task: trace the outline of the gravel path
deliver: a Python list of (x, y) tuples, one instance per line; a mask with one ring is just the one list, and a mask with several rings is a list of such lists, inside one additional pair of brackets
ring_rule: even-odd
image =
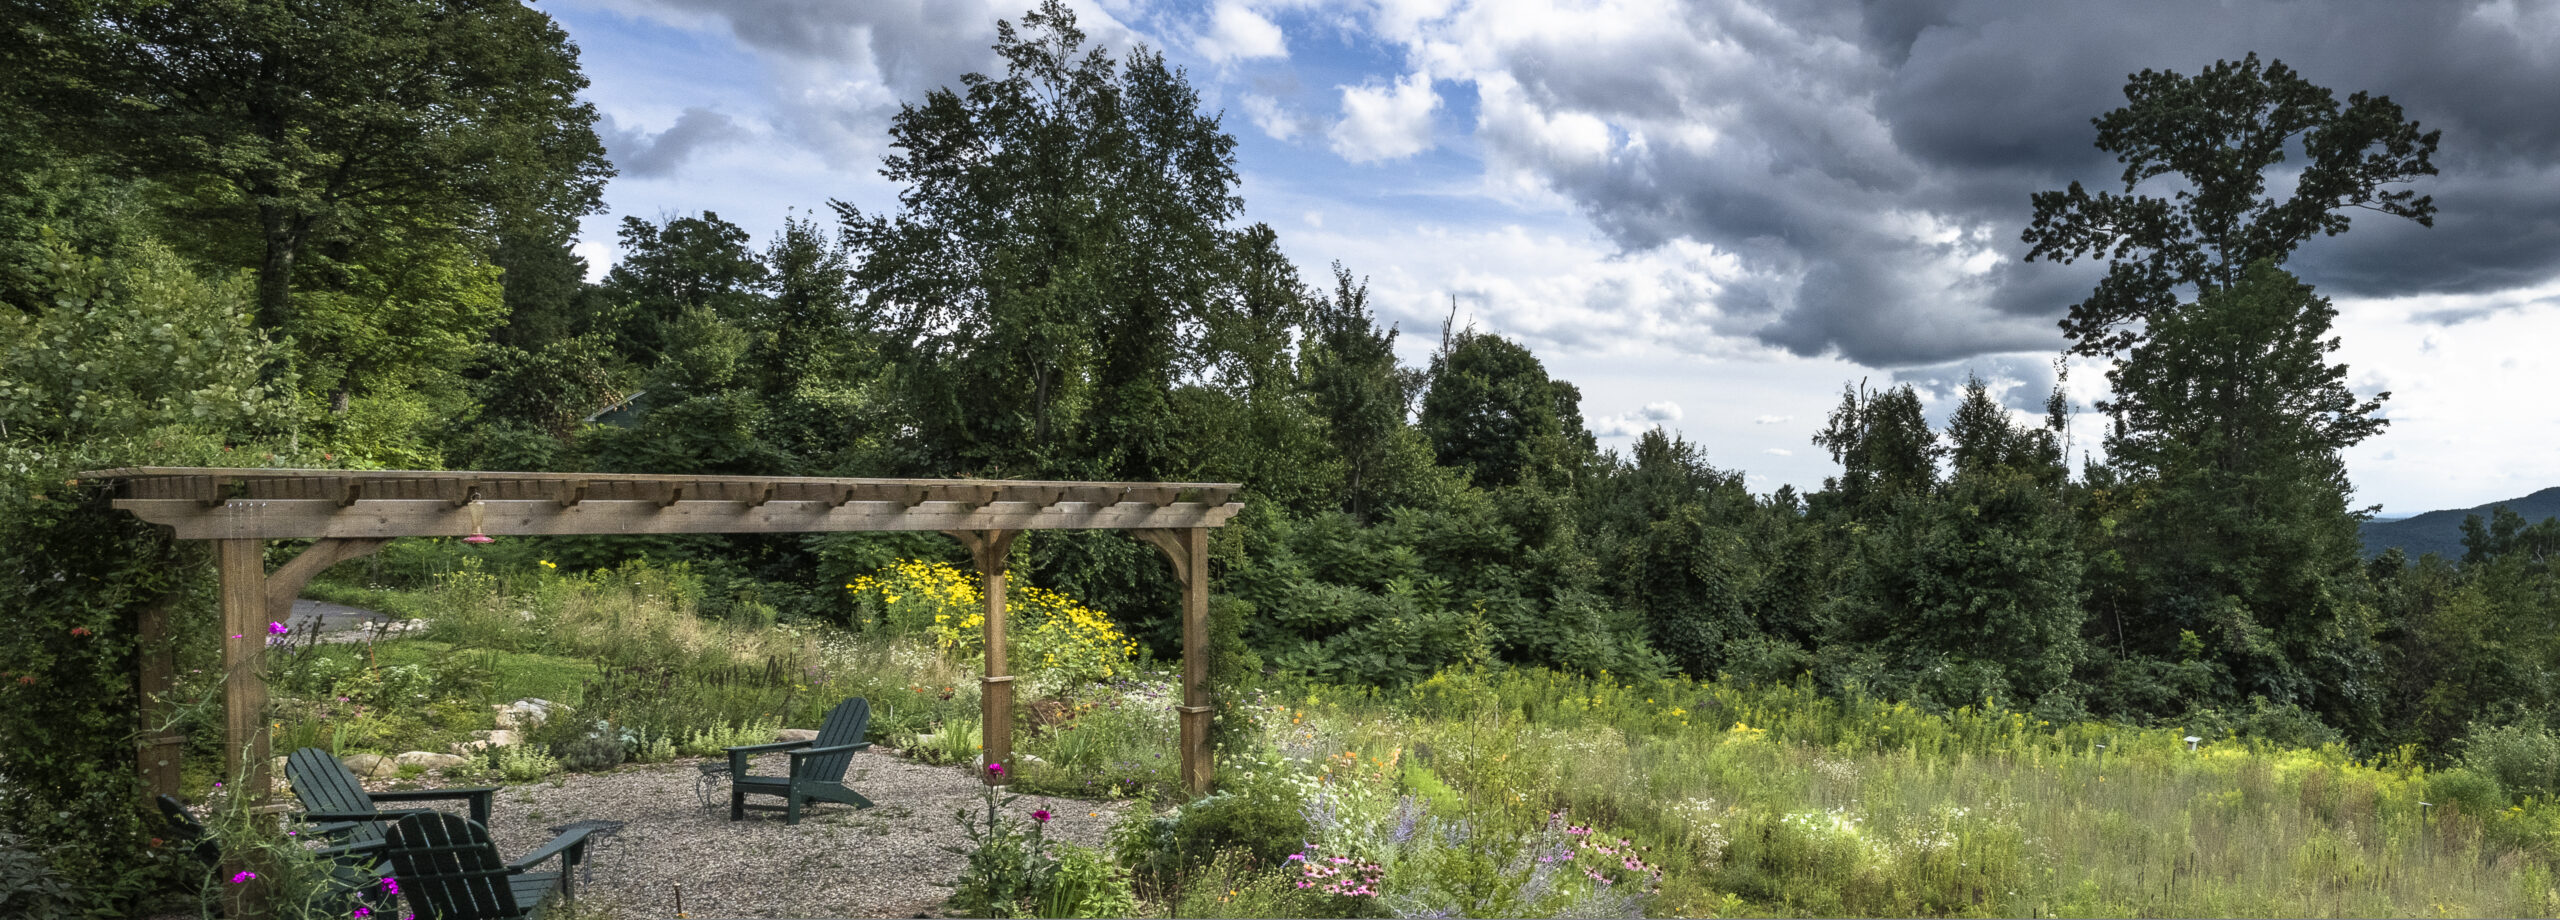
[[(550, 839), (558, 828), (579, 821), (625, 821), (608, 836), (593, 837), (579, 886), (579, 904), (610, 916), (658, 920), (675, 915), (676, 885), (682, 883), (685, 910), (693, 918), (760, 917), (935, 917), (962, 865), (962, 857), (942, 849), (966, 841), (952, 814), (963, 806), (983, 815), (983, 786), (966, 768), (926, 764), (877, 749), (856, 754), (848, 785), (879, 804), (865, 811), (827, 803), (805, 811), (798, 826), (784, 826), (780, 812), (749, 811), (746, 821), (729, 821), (726, 784), (719, 786), (717, 812), (705, 812), (696, 794), (700, 757), (655, 765), (627, 765), (609, 773), (575, 774), (501, 790), (495, 798), (492, 830), (504, 858), (514, 858)], [(1008, 811), (1024, 818), (1036, 807), (1053, 811), (1048, 836), (1099, 847), (1115, 819), (1134, 803), (1023, 796)], [(772, 755), (754, 762), (757, 775), (782, 775), (786, 759)], [(750, 802), (779, 803), (779, 798), (755, 797)]]

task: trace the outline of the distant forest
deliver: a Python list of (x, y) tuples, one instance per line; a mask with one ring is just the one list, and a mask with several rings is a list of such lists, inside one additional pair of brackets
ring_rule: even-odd
[[(1754, 494), (1703, 445), (1654, 430), (1623, 453), (1598, 449), (1573, 386), (1498, 329), (1443, 327), (1425, 365), (1400, 364), (1362, 277), (1397, 257), (1305, 278), (1237, 194), (1235, 141), (1180, 71), (1149, 50), (1096, 53), (1055, 2), (1002, 33), (1002, 70), (908, 102), (895, 119), (882, 172), (904, 189), (892, 212), (832, 203), (761, 241), (713, 213), (621, 222), (619, 261), (595, 284), (570, 243), (610, 174), (573, 45), (540, 11), (510, 3), (313, 4), (295, 17), (228, 15), (230, 5), (108, 2), (13, 7), (0, 58), (0, 347), (0, 599), (13, 623), (0, 659), (123, 688), (132, 644), (76, 643), (156, 602), (206, 609), (204, 558), (109, 511), (76, 471), (133, 464), (1238, 481), (1249, 509), (1216, 537), (1216, 592), (1265, 668), (1392, 687), (1459, 665), (1692, 675), (1950, 707), (1996, 705), (2055, 720), (2096, 717), (2445, 756), (2476, 726), (2550, 725), (2560, 684), (2560, 635), (2550, 629), (2560, 526), (2483, 525), (2429, 558), (2365, 553), (2342, 449), (2384, 433), (2380, 404), (2346, 389), (2326, 299), (2282, 267), (2298, 243), (2362, 219), (2431, 222), (2435, 204), (2406, 190), (2438, 143), (2385, 96), (2339, 96), (2255, 55), (2188, 75), (2145, 71), (2095, 123), (2095, 142), (2128, 158), (2123, 181), (2040, 193), (2023, 234), (2037, 260), (2101, 259), (2111, 270), (2063, 324), (2073, 353), (2108, 359), (2107, 431), (2069, 433), (2059, 390), (2042, 420), (2011, 413), (1977, 380), (1938, 430), (1911, 389), (1846, 386), (1815, 442), (1839, 467), (1818, 491)], [(827, 536), (556, 539), (538, 551), (567, 567), (682, 558), (711, 579), (717, 616), (846, 621), (845, 583), (893, 558), (958, 554), (939, 537)], [(1175, 585), (1148, 548), (1113, 535), (1041, 534), (1023, 540), (1016, 571), (1114, 614), (1162, 655), (1175, 650)], [(13, 696), (0, 737), (92, 723), (100, 751), (126, 743), (114, 693), (63, 689)], [(2263, 177), (2287, 155), (2292, 198), (2269, 198)], [(2104, 443), (2105, 462), (2072, 462), (2068, 437)]]

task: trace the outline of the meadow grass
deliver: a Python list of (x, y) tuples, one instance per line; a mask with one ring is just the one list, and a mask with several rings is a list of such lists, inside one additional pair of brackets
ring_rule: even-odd
[(1340, 765), (1407, 759), (1391, 790), (1433, 804), (1433, 812), (1523, 837), (1556, 812), (1632, 841), (1664, 868), (1654, 913), (2072, 916), (2552, 916), (2560, 904), (2552, 873), (2560, 810), (2533, 798), (2512, 805), (2468, 770), (2430, 771), (2406, 753), (2360, 762), (2340, 748), (2281, 749), (2224, 737), (2189, 746), (2182, 730), (2085, 723), (2053, 726), (2016, 713), (1970, 710), (1937, 715), (1889, 702), (1833, 700), (1799, 687), (1755, 689), (1679, 680), (1626, 683), (1536, 671), (1443, 673), (1403, 694), (1303, 686), (1280, 720), (1279, 748), (1327, 752)]
[[(1986, 707), (1935, 713), (1887, 701), (1827, 697), (1802, 686), (1756, 687), (1681, 679), (1629, 681), (1534, 670), (1453, 670), (1407, 688), (1383, 689), (1276, 680), (1249, 706), (1264, 728), (1258, 744), (1220, 753), (1219, 778), (1232, 795), (1272, 795), (1306, 819), (1310, 852), (1377, 863), (1384, 882), (1370, 895), (1316, 898), (1287, 867), (1221, 860), (1215, 879), (1179, 888), (1151, 911), (1245, 916), (1263, 910), (1349, 915), (1577, 915), (2156, 916), (2552, 916), (2560, 913), (2560, 807), (2537, 797), (2510, 800), (2494, 781), (2465, 769), (2432, 769), (2408, 749), (2361, 760), (2341, 748), (2283, 748), (2225, 736), (2188, 742), (2182, 728), (2047, 722)], [(695, 617), (682, 571), (635, 569), (498, 580), (463, 571), (410, 598), (437, 621), (428, 638), (376, 645), (374, 665), (483, 660), (493, 696), (546, 695), (582, 706), (607, 693), (658, 736), (810, 721), (846, 695), (874, 701), (873, 739), (949, 763), (976, 761), (979, 706), (975, 668), (916, 638), (811, 627), (732, 626)], [(1179, 803), (1169, 674), (1144, 673), (1019, 701), (1017, 791)]]

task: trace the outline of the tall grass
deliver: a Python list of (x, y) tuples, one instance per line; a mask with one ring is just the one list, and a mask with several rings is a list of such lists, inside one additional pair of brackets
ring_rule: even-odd
[(1828, 699), (1801, 688), (1751, 689), (1678, 680), (1630, 684), (1533, 671), (1443, 673), (1403, 696), (1300, 686), (1276, 717), (1275, 746), (1349, 755), (1357, 762), (1410, 758), (1394, 788), (1437, 804), (1434, 813), (1476, 821), (1478, 831), (1525, 838), (1558, 811), (1634, 841), (1666, 868), (1655, 913), (1755, 912), (1872, 915), (2027, 915), (2552, 916), (2560, 907), (2552, 869), (2560, 840), (2560, 810), (2540, 798), (2510, 804), (2491, 781), (2467, 770), (2432, 772), (2403, 755), (2362, 763), (2339, 748), (2281, 749), (2225, 738), (2190, 746), (2182, 729), (2046, 723), (2015, 713), (1967, 709), (1941, 716), (1890, 703)]

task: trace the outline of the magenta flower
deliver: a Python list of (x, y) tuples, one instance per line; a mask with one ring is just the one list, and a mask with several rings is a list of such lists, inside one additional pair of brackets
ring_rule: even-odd
[(371, 916), (372, 910), (368, 907), (359, 905), (354, 907), (351, 913), (352, 920), (366, 920)]
[(1000, 763), (988, 763), (985, 767), (991, 774), (1000, 777), (1005, 774), (1004, 766)]
[(283, 635), (289, 632), (289, 628), (280, 622), (271, 621), (268, 630), (269, 634), (274, 635)]
[(1045, 823), (1051, 819), (1052, 813), (1045, 809), (1037, 809), (1032, 812), (1031, 816), (1036, 822)]
[(1303, 861), (1306, 857), (1304, 853), (1292, 853), (1287, 858), (1288, 861)]
[(231, 880), (233, 884), (244, 884), (259, 877), (254, 872), (248, 871), (242, 871), (233, 876)]
[(384, 876), (380, 882), (380, 887), (385, 894), (395, 895), (399, 893), (399, 887), (395, 879), (389, 876)]

